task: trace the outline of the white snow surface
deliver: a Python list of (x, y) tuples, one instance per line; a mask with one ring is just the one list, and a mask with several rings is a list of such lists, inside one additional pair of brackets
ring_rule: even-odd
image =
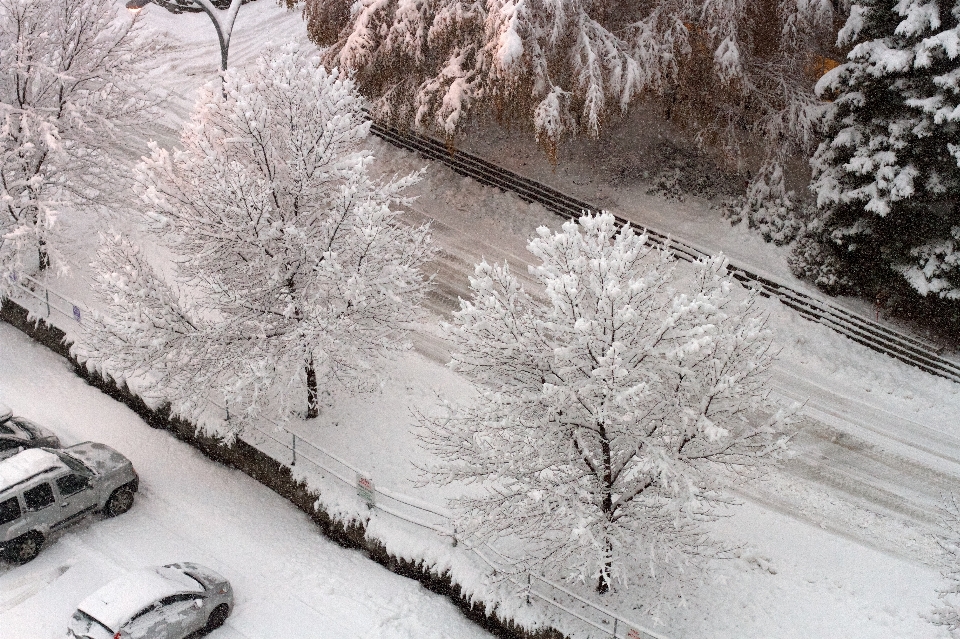
[[(859, 346), (771, 301), (771, 322), (783, 351), (774, 380), (778, 395), (806, 403), (793, 458), (757, 486), (740, 488), (744, 503), (718, 524), (716, 533), (743, 546), (737, 559), (720, 563), (702, 588), (662, 613), (657, 631), (671, 638), (941, 638), (949, 635), (924, 620), (941, 585), (936, 509), (942, 494), (960, 488), (960, 387)], [(409, 582), (325, 541), (305, 517), (245, 476), (216, 466), (165, 434), (149, 430), (127, 410), (74, 379), (62, 361), (8, 327), (0, 327), (0, 353), (11, 365), (0, 369), (0, 398), (21, 414), (56, 430), (67, 444), (87, 438), (105, 442), (131, 457), (144, 480), (138, 503), (127, 516), (73, 528), (28, 566), (0, 574), (0, 637), (44, 637), (63, 625), (81, 595), (129, 568), (194, 558), (228, 575), (238, 594), (237, 612), (219, 636), (301, 637), (380, 636), (482, 636), (447, 606)], [(469, 385), (442, 366), (449, 356), (433, 324), (413, 336), (417, 349), (386, 365), (384, 386), (374, 396), (347, 397), (334, 392), (318, 420), (290, 423), (292, 431), (370, 472), (377, 484), (440, 505), (452, 490), (418, 486), (413, 461), (424, 462), (413, 432), (415, 408), (430, 410), (440, 393), (455, 398), (470, 395)], [(646, 224), (726, 253), (757, 271), (800, 286), (785, 267), (785, 252), (740, 228), (732, 228), (705, 201), (667, 202), (645, 194), (640, 183), (612, 188), (602, 175), (619, 154), (635, 156), (669, 132), (648, 128), (602, 152), (587, 144), (553, 172), (524, 135), (487, 135), (475, 146), (490, 158)], [(562, 221), (542, 209), (431, 164), (410, 217), (430, 220), (444, 253), (439, 263), (435, 311), (446, 316), (457, 295), (466, 296), (466, 278), (481, 255), (492, 261), (509, 260), (515, 273), (532, 260), (523, 247), (539, 224), (557, 228)], [(214, 75), (220, 57), (212, 27), (205, 15), (172, 15), (150, 6), (144, 19), (169, 33), (171, 52), (157, 63), (156, 85), (184, 97), (169, 110), (170, 144), (196, 87)], [(241, 8), (229, 56), (233, 65), (249, 61), (265, 45), (306, 38), (300, 14), (263, 1)], [(435, 538), (375, 516), (368, 529), (398, 554), (455, 568), (458, 578), (482, 592), (483, 580)], [(54, 282), (56, 289), (90, 304), (88, 263), (97, 241), (90, 221), (76, 217), (71, 227), (77, 240), (71, 276)], [(385, 174), (405, 173), (426, 163), (422, 158), (370, 140)], [(652, 625), (642, 611), (625, 606), (624, 615)], [(868, 315), (873, 310), (856, 301), (843, 302)], [(52, 397), (70, 397), (65, 406), (54, 405)]]
[(95, 516), (52, 537), (38, 558), (23, 566), (0, 565), (0, 636), (4, 639), (44, 639), (64, 636), (66, 625), (80, 602), (111, 580), (147, 566), (192, 560), (212, 568), (230, 580), (235, 592), (236, 607), (225, 627), (209, 635), (211, 639), (384, 638), (402, 639), (481, 638), (490, 636), (464, 617), (446, 598), (430, 593), (414, 581), (393, 574), (355, 551), (347, 550), (326, 539), (307, 516), (272, 491), (238, 471), (216, 464), (168, 433), (151, 429), (133, 412), (77, 378), (67, 362), (8, 325), (0, 323), (0, 398), (18, 412), (54, 429), (68, 445), (91, 439), (106, 443), (129, 456), (142, 481), (132, 510), (111, 520)]
[(44, 471), (65, 467), (62, 461), (54, 454), (42, 449), (28, 449), (8, 458), (0, 467), (0, 490), (8, 488)]

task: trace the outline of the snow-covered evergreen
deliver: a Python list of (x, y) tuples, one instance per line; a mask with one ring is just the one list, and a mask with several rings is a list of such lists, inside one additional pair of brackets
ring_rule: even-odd
[(825, 96), (835, 98), (825, 120), (825, 138), (814, 155), (812, 188), (816, 195), (817, 210), (795, 258), (795, 270), (831, 290), (874, 293), (899, 280), (921, 295), (960, 299), (960, 156), (960, 84), (960, 2), (934, 3), (918, 0), (867, 0), (856, 3), (840, 36), (841, 44), (852, 48), (846, 63), (827, 74), (817, 87)]
[(473, 115), (491, 115), (531, 126), (551, 155), (565, 136), (579, 131), (596, 137), (605, 124), (643, 98), (654, 98), (669, 116), (691, 126), (696, 134), (740, 161), (744, 144), (760, 142), (770, 161), (781, 162), (786, 154), (809, 139), (813, 112), (819, 107), (812, 93), (814, 67), (831, 45), (835, 6), (827, 0), (785, 0), (781, 2), (749, 3), (738, 0), (664, 0), (649, 4), (622, 0), (495, 0), (468, 2), (443, 0), (306, 0), (307, 27), (317, 44), (328, 45), (325, 61), (355, 71), (362, 90), (372, 99), (376, 117), (406, 126), (430, 129), (452, 138)]
[[(0, 283), (0, 292), (22, 268), (47, 267), (58, 251), (57, 217), (79, 206), (117, 205), (126, 196), (123, 171), (116, 170), (132, 133), (146, 131), (152, 118), (147, 93), (139, 84), (139, 62), (157, 52), (156, 39), (142, 35), (138, 21), (113, 0), (65, 0), (53, 4), (36, 0), (0, 0)], [(64, 267), (63, 261), (53, 260), (58, 267)]]
[(235, 429), (268, 410), (281, 417), (306, 407), (308, 417), (318, 414), (318, 391), (335, 382), (355, 388), (373, 380), (376, 357), (403, 346), (404, 323), (417, 317), (418, 302), (427, 282), (420, 269), (432, 254), (428, 228), (405, 225), (395, 207), (406, 202), (402, 191), (419, 179), (417, 174), (385, 182), (368, 175), (373, 156), (362, 147), (369, 128), (352, 82), (339, 71), (327, 71), (307, 48), (290, 45), (262, 56), (247, 70), (228, 70), (223, 84), (203, 90), (191, 121), (181, 135), (182, 150), (154, 149), (137, 168), (138, 189), (155, 243), (174, 255), (172, 267), (157, 270), (144, 251), (124, 236), (106, 235), (100, 252), (98, 289), (108, 309), (84, 341), (92, 357), (171, 401), (176, 412), (198, 419), (210, 399), (228, 402)]
[(556, 234), (542, 227), (528, 247), (541, 263), (530, 271), (544, 290), (528, 294), (507, 267), (480, 263), (472, 280), (473, 299), (464, 302), (448, 332), (456, 348), (451, 367), (475, 383), (481, 395), (471, 403), (447, 405), (440, 415), (422, 416), (424, 446), (442, 460), (429, 470), (433, 481), (478, 483), (480, 488), (455, 501), (463, 532), (486, 540), (509, 538), (522, 542), (511, 548), (523, 567), (565, 579), (590, 581), (601, 591), (654, 577), (667, 582), (672, 570), (683, 571), (692, 558), (708, 556), (716, 548), (702, 525), (723, 498), (723, 482), (779, 455), (785, 443), (779, 434), (790, 416), (767, 401), (767, 373), (776, 353), (754, 293), (740, 289), (727, 272), (723, 256), (696, 264), (693, 277), (681, 279), (671, 258), (628, 228), (618, 231), (612, 215), (606, 213), (569, 222)]

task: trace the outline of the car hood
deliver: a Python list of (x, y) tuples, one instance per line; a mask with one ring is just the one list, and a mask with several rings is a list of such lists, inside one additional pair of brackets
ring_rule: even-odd
[(116, 470), (131, 465), (130, 461), (123, 455), (106, 445), (92, 442), (84, 442), (62, 450), (82, 462), (86, 466), (99, 475), (107, 475)]

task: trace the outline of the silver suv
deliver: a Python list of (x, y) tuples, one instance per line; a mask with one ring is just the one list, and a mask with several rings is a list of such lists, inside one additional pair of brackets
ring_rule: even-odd
[(89, 513), (101, 511), (110, 516), (126, 513), (132, 506), (139, 479), (129, 460), (108, 446), (90, 441), (59, 450), (36, 448), (25, 450), (0, 462), (0, 547), (8, 560), (14, 563), (25, 563), (35, 558), (49, 534), (77, 521)]

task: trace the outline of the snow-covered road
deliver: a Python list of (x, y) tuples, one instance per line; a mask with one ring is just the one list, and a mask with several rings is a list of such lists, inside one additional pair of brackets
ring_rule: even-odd
[(188, 560), (207, 564), (231, 579), (236, 595), (236, 610), (225, 626), (210, 637), (276, 639), (381, 639), (480, 638), (489, 636), (468, 620), (447, 600), (424, 589), (416, 582), (393, 574), (357, 552), (341, 548), (323, 537), (310, 519), (279, 496), (238, 471), (222, 467), (165, 432), (152, 429), (125, 407), (75, 377), (68, 363), (8, 325), (0, 323), (0, 401), (56, 431), (67, 445), (89, 439), (109, 444), (130, 457), (140, 475), (142, 486), (133, 510), (123, 516), (105, 520), (96, 516), (52, 540), (35, 561), (17, 568), (0, 563), (0, 638), (5, 639), (43, 639), (63, 636), (67, 620), (80, 600), (117, 575), (140, 566)]

